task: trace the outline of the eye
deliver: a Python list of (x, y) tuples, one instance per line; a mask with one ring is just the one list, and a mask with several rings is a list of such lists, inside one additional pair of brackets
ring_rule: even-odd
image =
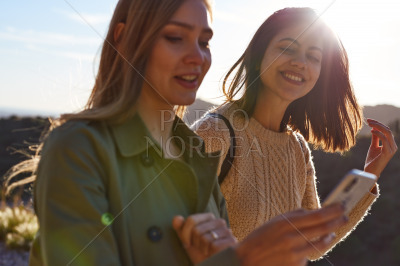
[(210, 44), (209, 40), (205, 41), (199, 41), (200, 46), (204, 48), (209, 49), (210, 48)]
[(177, 36), (165, 36), (165, 37), (167, 40), (168, 41), (172, 43), (176, 43), (182, 40), (182, 38)]
[(308, 57), (312, 62), (319, 63), (321, 62), (321, 59), (319, 57), (312, 55), (308, 55)]
[(291, 48), (287, 47), (281, 47), (280, 49), (282, 52), (283, 53), (289, 54), (290, 55), (295, 53), (295, 50)]

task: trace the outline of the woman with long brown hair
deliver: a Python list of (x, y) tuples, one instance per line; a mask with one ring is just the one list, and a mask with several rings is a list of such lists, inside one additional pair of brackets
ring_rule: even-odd
[[(194, 130), (205, 140), (207, 152), (222, 150), (222, 158), (226, 158), (221, 171), (225, 177), (221, 183), (221, 189), (226, 200), (231, 226), (234, 234), (240, 241), (256, 228), (277, 215), (299, 208), (311, 210), (320, 208), (320, 203), (316, 188), (316, 175), (308, 142), (328, 152), (343, 152), (351, 148), (355, 143), (356, 135), (362, 125), (362, 109), (358, 104), (350, 82), (347, 54), (340, 40), (311, 8), (285, 8), (274, 13), (260, 26), (243, 54), (228, 72), (223, 83), (223, 90), (226, 97), (226, 103), (207, 114), (194, 125)], [(372, 129), (372, 142), (366, 160), (364, 170), (379, 176), (396, 151), (397, 147), (390, 129), (375, 120), (367, 119), (368, 124)], [(378, 186), (374, 186), (364, 197), (349, 215), (349, 222), (336, 231), (337, 236), (328, 249), (310, 254), (310, 258), (317, 259), (349, 233), (362, 219), (378, 195)]]

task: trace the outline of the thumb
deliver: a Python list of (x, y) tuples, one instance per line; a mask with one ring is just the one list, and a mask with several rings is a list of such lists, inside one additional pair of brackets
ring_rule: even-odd
[(184, 222), (184, 217), (179, 215), (178, 216), (174, 216), (173, 220), (172, 221), (172, 226), (176, 232), (177, 232), (179, 236), (180, 235)]
[(176, 232), (180, 240), (185, 248), (188, 248), (189, 245), (186, 242), (185, 244), (184, 238), (182, 234), (182, 231), (184, 226), (185, 220), (183, 216), (177, 215), (179, 216), (175, 216), (172, 221), (172, 226)]

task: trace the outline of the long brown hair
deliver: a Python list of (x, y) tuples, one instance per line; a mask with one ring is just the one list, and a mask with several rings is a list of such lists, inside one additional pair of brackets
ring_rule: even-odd
[[(355, 137), (362, 125), (362, 109), (357, 103), (349, 77), (349, 65), (346, 51), (340, 40), (326, 24), (320, 20), (317, 14), (310, 8), (285, 8), (274, 13), (260, 26), (243, 54), (228, 72), (223, 81), (223, 90), (227, 102), (237, 102), (240, 108), (247, 112), (249, 116), (253, 115), (259, 91), (262, 86), (260, 78), (260, 66), (265, 52), (272, 39), (282, 30), (288, 27), (293, 26), (301, 22), (317, 23), (317, 27), (323, 42), (323, 57), (319, 79), (313, 89), (306, 95), (292, 102), (288, 107), (281, 122), (281, 130), (289, 126), (294, 130), (299, 132), (311, 143), (322, 148), (326, 151), (346, 151), (355, 144)], [(244, 89), (243, 95), (238, 100), (234, 100), (235, 96)], [(232, 80), (228, 87), (228, 80)]]
[[(135, 113), (135, 106), (143, 85), (147, 61), (159, 32), (162, 28), (185, 1), (195, 1), (193, 0), (119, 0), (110, 23), (107, 35), (102, 46), (99, 68), (91, 94), (83, 111), (76, 113), (63, 114), (58, 120), (53, 121), (51, 127), (47, 132), (69, 120), (83, 119), (90, 120), (106, 120), (112, 123), (121, 123)], [(28, 159), (12, 167), (5, 175), (5, 186), (8, 194), (15, 187), (28, 183), (36, 179), (35, 173), (40, 157), (40, 152), (43, 145), (43, 141), (35, 150), (35, 155)], [(119, 23), (124, 23), (125, 27), (119, 39), (118, 46), (114, 38), (114, 30)], [(12, 179), (22, 173), (31, 173), (30, 177), (10, 184)], [(213, 0), (202, 0), (211, 16)], [(181, 106), (177, 108), (177, 115), (182, 115), (185, 108)]]

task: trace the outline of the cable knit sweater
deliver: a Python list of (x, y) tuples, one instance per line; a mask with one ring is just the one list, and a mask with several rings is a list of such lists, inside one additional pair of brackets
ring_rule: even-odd
[[(236, 104), (228, 104), (215, 111), (225, 116), (230, 122), (235, 131), (236, 143), (234, 162), (221, 187), (226, 200), (230, 224), (234, 234), (240, 241), (256, 228), (277, 215), (300, 208), (309, 209), (315, 209), (320, 207), (320, 203), (316, 188), (316, 177), (310, 149), (302, 135), (294, 132), (289, 128), (284, 132), (278, 133), (266, 129), (253, 118), (247, 118), (241, 110), (237, 109)], [(230, 144), (230, 136), (229, 131), (224, 122), (220, 119), (205, 115), (191, 127), (205, 140), (207, 152), (222, 150), (221, 158), (225, 158)], [(350, 233), (368, 212), (371, 205), (378, 196), (378, 194), (367, 193), (349, 215), (349, 222), (337, 230), (335, 242), (326, 250), (318, 250), (308, 256), (312, 260), (320, 258), (338, 242)]]

